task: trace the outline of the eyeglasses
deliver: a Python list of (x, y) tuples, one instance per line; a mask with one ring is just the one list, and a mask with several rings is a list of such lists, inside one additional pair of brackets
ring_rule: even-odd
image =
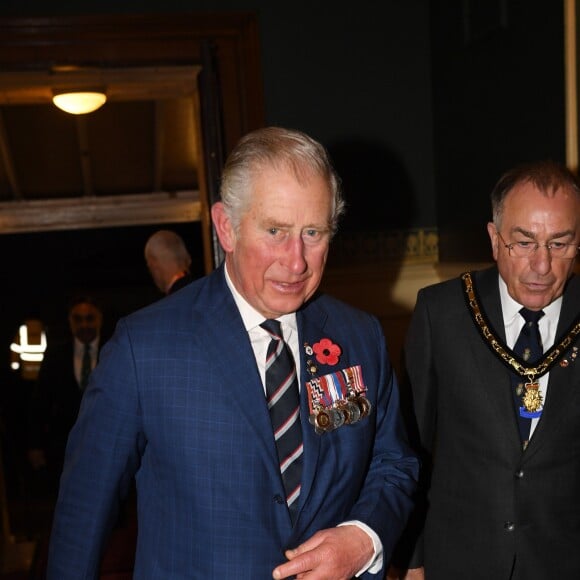
[(556, 241), (545, 244), (541, 244), (531, 241), (522, 241), (506, 243), (498, 230), (498, 235), (507, 249), (510, 256), (521, 258), (530, 258), (541, 247), (546, 247), (551, 258), (560, 259), (570, 259), (576, 256), (580, 248), (577, 244), (565, 243)]

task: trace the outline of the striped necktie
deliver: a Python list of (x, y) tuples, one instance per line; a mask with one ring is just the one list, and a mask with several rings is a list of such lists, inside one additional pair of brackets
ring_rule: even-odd
[(298, 386), (295, 363), (290, 350), (283, 338), (279, 321), (270, 319), (259, 325), (269, 333), (271, 341), (268, 347), (266, 361), (266, 395), (276, 443), (282, 478), (286, 494), (286, 499), (293, 522), (296, 514), (301, 484), (302, 458), (303, 449), (300, 416), (300, 407)]

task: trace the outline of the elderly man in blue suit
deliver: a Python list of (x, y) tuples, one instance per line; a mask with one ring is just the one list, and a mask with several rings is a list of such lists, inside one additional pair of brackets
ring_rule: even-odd
[(231, 153), (224, 169), (220, 200), (212, 208), (212, 219), (226, 256), (225, 264), (183, 290), (121, 320), (90, 380), (78, 420), (70, 436), (50, 544), (48, 575), (49, 580), (97, 579), (100, 557), (120, 502), (134, 475), (138, 500), (138, 536), (134, 575), (140, 580), (303, 578), (319, 579), (382, 578), (395, 544), (411, 510), (419, 463), (408, 447), (400, 415), (398, 390), (379, 322), (374, 317), (317, 292), (331, 240), (344, 205), (336, 177), (323, 146), (300, 132), (268, 127), (246, 135)]

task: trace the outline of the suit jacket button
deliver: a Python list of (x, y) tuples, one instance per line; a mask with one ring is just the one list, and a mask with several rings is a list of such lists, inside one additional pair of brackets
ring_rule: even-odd
[(280, 504), (284, 504), (285, 502), (284, 498), (283, 497), (279, 495), (275, 495), (274, 498), (273, 498), (276, 503)]
[(521, 469), (520, 469), (516, 471), (515, 476), (518, 479), (522, 479), (524, 476), (524, 471)]
[(506, 521), (504, 524), (504, 530), (510, 532), (514, 531), (515, 529), (515, 525), (514, 523), (510, 521)]

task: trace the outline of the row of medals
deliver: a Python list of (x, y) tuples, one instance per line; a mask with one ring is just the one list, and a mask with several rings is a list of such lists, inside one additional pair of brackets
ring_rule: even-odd
[(330, 432), (344, 425), (354, 424), (367, 416), (371, 410), (371, 404), (367, 398), (362, 394), (351, 394), (345, 399), (338, 400), (330, 407), (316, 406), (309, 418), (310, 423), (314, 425), (316, 433)]

